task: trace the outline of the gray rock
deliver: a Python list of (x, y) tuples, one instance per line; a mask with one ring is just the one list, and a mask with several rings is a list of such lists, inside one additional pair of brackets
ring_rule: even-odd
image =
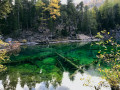
[(90, 39), (92, 38), (88, 36), (83, 34), (77, 34), (76, 37), (78, 40), (85, 40)]
[(39, 43), (33, 42), (28, 42), (25, 44), (30, 45), (37, 45)]
[(8, 38), (4, 41), (6, 42), (9, 43), (7, 42), (12, 42), (12, 38)]

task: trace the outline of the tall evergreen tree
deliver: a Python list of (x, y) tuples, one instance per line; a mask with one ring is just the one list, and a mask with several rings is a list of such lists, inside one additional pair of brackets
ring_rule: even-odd
[(11, 9), (11, 5), (9, 1), (10, 0), (0, 0), (0, 19), (5, 18), (6, 18), (7, 14), (10, 13)]
[(59, 4), (60, 0), (50, 0), (50, 4), (49, 4), (48, 8), (50, 11), (51, 18), (56, 19), (56, 16), (60, 16), (60, 8)]

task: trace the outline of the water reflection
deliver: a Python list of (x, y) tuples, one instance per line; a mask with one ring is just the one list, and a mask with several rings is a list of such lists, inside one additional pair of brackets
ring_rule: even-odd
[[(5, 85), (9, 85), (6, 87), (9, 87), (7, 88), (4, 88), (4, 87), (2, 83), (4, 82), (0, 81), (0, 90), (95, 90), (95, 85), (97, 88), (100, 82), (104, 82), (105, 83), (104, 86), (100, 87), (101, 89), (99, 90), (110, 90), (110, 87), (108, 83), (103, 79), (98, 76), (92, 76), (87, 73), (89, 72), (85, 72), (84, 74), (77, 73), (75, 76), (74, 82), (73, 80), (72, 82), (69, 78), (69, 74), (68, 72), (64, 72), (63, 75), (62, 81), (61, 84), (56, 87), (54, 87), (54, 86), (49, 80), (49, 83), (44, 82), (38, 83), (36, 82), (35, 86), (31, 86), (27, 85), (27, 83), (22, 86), (21, 85), (22, 82), (20, 78), (18, 78), (18, 81), (16, 85), (17, 86), (13, 88), (8, 88), (10, 87), (11, 87), (10, 84), (7, 84), (11, 82), (9, 79), (7, 81), (9, 82)], [(48, 84), (50, 85), (47, 85)]]
[[(46, 46), (30, 46), (26, 48), (21, 48), (20, 51), (19, 55), (17, 55), (11, 54), (11, 62), (7, 64), (8, 70), (5, 72), (0, 73), (0, 90), (47, 90), (93, 90), (96, 88), (94, 87), (99, 88), (98, 83), (101, 82), (105, 82), (106, 84), (101, 86), (100, 89), (102, 86), (102, 90), (110, 90), (109, 85), (105, 80), (103, 80), (97, 71), (97, 63), (94, 63), (95, 51), (94, 52), (90, 50), (90, 44), (82, 43), (75, 43), (71, 44), (67, 43), (69, 44), (58, 44)], [(62, 58), (56, 54), (56, 52), (60, 54), (62, 56), (66, 58), (72, 62), (70, 62), (68, 61), (63, 58)], [(72, 64), (70, 63), (73, 63), (78, 66), (77, 67), (81, 66), (83, 67), (79, 69), (77, 68)], [(107, 87), (104, 86), (106, 85)]]

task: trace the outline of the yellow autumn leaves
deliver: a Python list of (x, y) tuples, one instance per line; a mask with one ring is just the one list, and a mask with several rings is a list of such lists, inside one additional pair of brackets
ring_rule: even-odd
[[(109, 69), (107, 68), (103, 69), (103, 67), (102, 69), (100, 63), (99, 65), (99, 69), (98, 69), (103, 75), (105, 79), (109, 82), (111, 86), (118, 86), (120, 82), (120, 49), (119, 51), (120, 47), (120, 43), (119, 45), (116, 41), (115, 43), (115, 38), (111, 37), (110, 36), (110, 32), (108, 32), (105, 30), (97, 33), (97, 38), (99, 38), (102, 40), (99, 42), (97, 42), (97, 45), (100, 45), (101, 48), (102, 49), (98, 51), (98, 56), (97, 54), (98, 59), (103, 61), (103, 62), (107, 63), (108, 67), (109, 65)], [(108, 38), (105, 38), (106, 37)]]
[(95, 37), (98, 38), (103, 39), (104, 38), (100, 33), (99, 31)]
[(50, 4), (49, 4), (48, 8), (50, 12), (51, 18), (55, 20), (56, 18), (56, 16), (60, 16), (60, 8), (59, 4), (60, 0), (50, 0)]
[(45, 4), (46, 3), (44, 3), (40, 0), (38, 0), (36, 4), (35, 5), (38, 10), (40, 8), (38, 7), (44, 8)]
[(9, 14), (11, 11), (12, 10), (11, 5), (9, 1), (10, 0), (1, 0), (0, 3), (0, 19), (6, 18), (4, 17), (8, 15), (6, 14)]
[[(114, 86), (118, 86), (119, 84), (119, 82), (120, 72), (118, 71), (113, 70), (109, 69), (105, 69), (103, 70), (99, 69), (100, 72), (103, 73), (104, 77), (102, 78), (104, 78), (108, 81), (110, 85)], [(120, 68), (119, 67), (119, 69), (120, 69)]]
[(0, 47), (3, 46), (8, 46), (10, 44), (3, 42), (1, 39), (0, 42)]
[(36, 9), (39, 9), (40, 6), (43, 10), (44, 11), (49, 11), (50, 13), (50, 18), (54, 19), (55, 20), (57, 16), (60, 16), (60, 4), (59, 6), (60, 0), (50, 0), (49, 5), (46, 7), (45, 3), (42, 2), (42, 0), (38, 0), (35, 6), (36, 6)]
[(10, 57), (6, 56), (7, 50), (6, 49), (2, 49), (2, 47), (4, 47), (8, 46), (8, 43), (6, 43), (1, 40), (0, 41), (0, 49), (1, 47), (0, 52), (0, 72), (6, 70), (7, 68), (1, 64), (3, 62), (9, 59), (9, 58)]

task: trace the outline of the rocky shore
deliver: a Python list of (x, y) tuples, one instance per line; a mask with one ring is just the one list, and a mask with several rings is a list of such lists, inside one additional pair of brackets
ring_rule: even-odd
[(35, 36), (37, 35), (33, 36), (35, 35), (31, 36), (31, 38), (25, 37), (12, 38), (8, 37), (2, 41), (5, 41), (7, 43), (12, 42), (10, 43), (15, 44), (17, 41), (17, 45), (19, 43), (21, 45), (37, 45), (41, 44), (39, 45), (43, 44), (42, 45), (46, 44), (59, 43), (66, 43), (81, 42), (89, 42), (94, 41), (98, 41), (100, 40), (94, 37), (92, 37), (82, 34), (77, 34), (75, 38), (65, 37), (67, 38), (58, 38), (52, 39), (42, 35), (41, 37), (41, 35), (37, 36), (39, 35)]
[(68, 43), (81, 42), (90, 42), (95, 41), (99, 41), (99, 39), (85, 39), (83, 40), (69, 40), (57, 41), (51, 41), (48, 43)]

